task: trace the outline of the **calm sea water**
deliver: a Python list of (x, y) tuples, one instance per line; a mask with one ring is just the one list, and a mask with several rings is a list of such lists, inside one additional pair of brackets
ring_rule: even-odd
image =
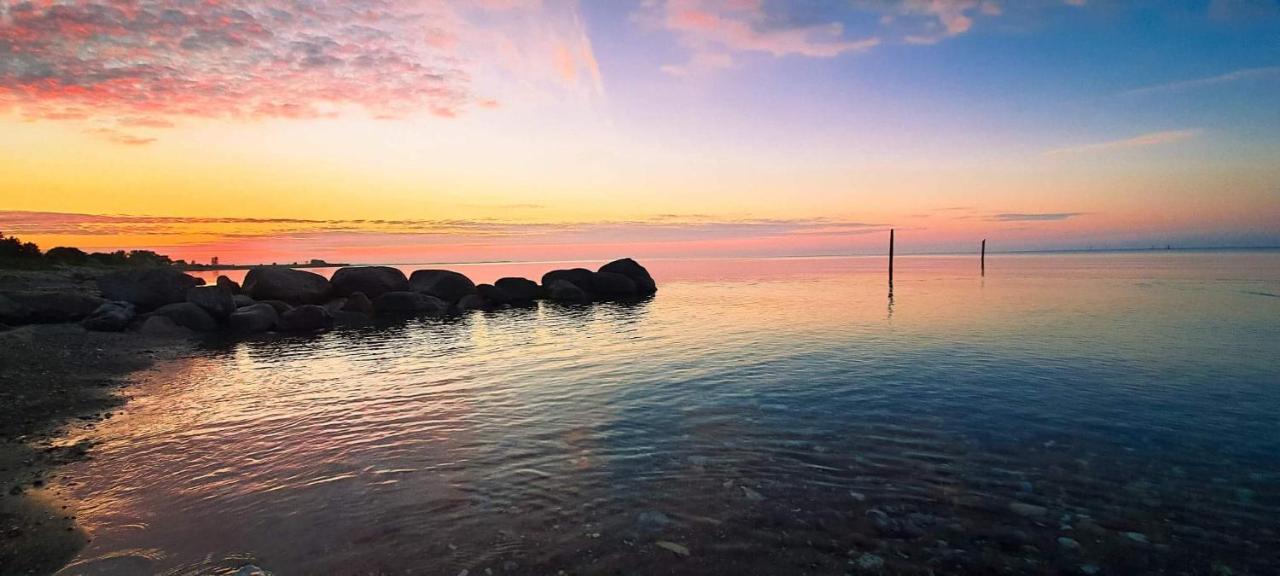
[[(1277, 251), (991, 256), (983, 279), (973, 257), (901, 257), (893, 299), (888, 298), (882, 258), (847, 258), (646, 262), (660, 283), (658, 296), (639, 303), (570, 307), (551, 304), (295, 337), (204, 344), (197, 354), (142, 374), (123, 413), (92, 430), (95, 458), (70, 466), (67, 490), (83, 502), (77, 517), (93, 539), (66, 574), (229, 573), (249, 562), (280, 574), (783, 574), (787, 573), (1274, 574), (1280, 571), (1280, 260)], [(536, 277), (553, 264), (456, 266), (481, 282), (512, 273)]]

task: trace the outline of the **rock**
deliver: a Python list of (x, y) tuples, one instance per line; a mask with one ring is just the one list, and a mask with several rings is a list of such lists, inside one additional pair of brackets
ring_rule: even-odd
[(235, 572), (233, 576), (271, 576), (270, 573), (255, 565), (249, 564), (241, 567)]
[(223, 323), (237, 308), (233, 294), (229, 288), (225, 286), (214, 285), (197, 287), (188, 290), (186, 298), (188, 302), (198, 305), (207, 312), (216, 320)]
[(547, 294), (550, 299), (559, 302), (588, 302), (591, 298), (585, 291), (575, 284), (567, 280), (559, 279), (552, 281), (547, 287)]
[(885, 562), (883, 558), (877, 555), (869, 553), (864, 553), (854, 562), (859, 571), (870, 572), (879, 572), (884, 568)]
[(375, 298), (387, 292), (398, 291), (410, 291), (410, 284), (403, 272), (396, 268), (384, 266), (360, 266), (339, 268), (330, 279), (335, 295), (340, 296), (348, 296), (359, 291), (369, 298)]
[(218, 327), (218, 322), (207, 312), (199, 306), (190, 302), (182, 302), (163, 306), (150, 313), (153, 317), (158, 316), (167, 318), (178, 326), (199, 332), (215, 331)]
[(1009, 509), (1018, 515), (1031, 518), (1039, 518), (1044, 517), (1047, 513), (1047, 509), (1044, 507), (1021, 502), (1013, 502), (1009, 504)]
[(13, 324), (34, 323), (53, 323), (78, 321), (91, 315), (106, 301), (101, 298), (85, 294), (72, 292), (15, 292), (4, 294), (6, 303), (0, 304), (0, 321)]
[(374, 307), (372, 302), (368, 296), (362, 292), (353, 292), (346, 300), (341, 309), (344, 312), (359, 313), (371, 317), (374, 313)]
[(167, 304), (184, 302), (188, 289), (205, 284), (202, 280), (172, 268), (151, 268), (140, 270), (128, 270), (109, 273), (98, 278), (97, 284), (102, 296), (108, 300), (132, 302), (142, 311), (148, 311)]
[(433, 315), (444, 315), (448, 309), (448, 305), (438, 298), (416, 292), (389, 292), (380, 296), (372, 302), (377, 315), (416, 315), (420, 314)]
[(648, 531), (662, 531), (670, 522), (669, 516), (659, 511), (644, 511), (639, 514), (636, 521), (638, 526), (642, 529)]
[(683, 557), (687, 557), (690, 555), (690, 551), (686, 546), (668, 541), (657, 541), (655, 544), (659, 547), (665, 549)]
[(136, 318), (136, 308), (132, 303), (124, 302), (106, 302), (100, 306), (88, 317), (81, 321), (81, 325), (88, 330), (117, 332), (122, 331)]
[(246, 295), (240, 294), (234, 294), (233, 297), (233, 301), (237, 308), (248, 307), (258, 302), (250, 297)]
[(596, 273), (593, 280), (594, 290), (596, 294), (606, 297), (623, 297), (634, 296), (638, 294), (638, 289), (635, 283), (628, 277), (621, 274), (609, 272)]
[(457, 272), (445, 270), (419, 270), (412, 273), (409, 281), (413, 291), (433, 296), (448, 302), (456, 302), (464, 296), (477, 293), (476, 285), (468, 278)]
[(657, 290), (656, 283), (645, 268), (630, 258), (624, 258), (606, 264), (600, 268), (599, 272), (617, 273), (628, 277), (635, 283), (639, 293), (643, 295), (654, 294)]
[(224, 275), (220, 275), (216, 278), (215, 285), (230, 291), (232, 295), (238, 295), (242, 293), (242, 289), (241, 285), (228, 277)]
[(263, 303), (259, 303), (237, 309), (229, 318), (229, 326), (231, 330), (240, 333), (259, 333), (274, 330), (277, 326), (279, 319), (279, 315), (276, 309), (269, 304)]
[(3, 294), (0, 294), (0, 323), (15, 324), (25, 324), (30, 316), (31, 310), (27, 307), (14, 301)]
[(264, 266), (250, 269), (246, 276), (243, 288), (245, 293), (257, 300), (277, 300), (297, 304), (318, 304), (327, 301), (333, 286), (322, 276), (311, 272), (279, 266)]
[(193, 331), (187, 328), (181, 327), (168, 318), (163, 316), (150, 316), (143, 323), (139, 330), (140, 333), (148, 336), (159, 337), (189, 337), (194, 335)]
[(1079, 566), (1080, 572), (1086, 575), (1091, 576), (1101, 573), (1101, 568), (1094, 564), (1083, 564)]
[(516, 303), (529, 303), (542, 297), (543, 293), (542, 287), (537, 283), (529, 279), (517, 277), (505, 277), (495, 281), (495, 287), (509, 296), (511, 302)]
[(1060, 547), (1070, 550), (1079, 550), (1080, 546), (1079, 542), (1072, 538), (1066, 537), (1060, 537), (1056, 540)]
[(572, 269), (553, 270), (544, 274), (541, 280), (542, 286), (545, 290), (549, 292), (552, 284), (559, 280), (566, 281), (576, 286), (583, 291), (589, 293), (594, 290), (594, 278), (595, 274), (591, 271), (584, 268), (576, 268)]
[(509, 304), (513, 301), (511, 295), (505, 291), (491, 284), (477, 284), (477, 293), (493, 305), (498, 306)]
[(454, 308), (459, 312), (464, 312), (474, 310), (481, 310), (490, 308), (490, 303), (484, 298), (477, 294), (468, 294), (459, 299)]
[(296, 307), (280, 315), (277, 326), (280, 330), (290, 332), (306, 332), (333, 328), (334, 321), (333, 317), (323, 306), (309, 304)]
[(1124, 535), (1131, 541), (1141, 544), (1149, 544), (1150, 542), (1146, 535), (1141, 533), (1135, 532), (1125, 532)]
[(292, 304), (279, 300), (265, 300), (261, 302), (270, 305), (276, 310), (278, 314), (283, 314), (293, 308)]

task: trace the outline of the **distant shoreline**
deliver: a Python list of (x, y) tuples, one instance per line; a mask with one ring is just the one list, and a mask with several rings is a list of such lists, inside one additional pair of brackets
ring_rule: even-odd
[(174, 267), (183, 271), (213, 271), (236, 270), (248, 270), (253, 268), (271, 266), (281, 266), (294, 269), (325, 268), (343, 267), (354, 266), (350, 263), (314, 263), (302, 264), (294, 263), (280, 264), (276, 263), (270, 264), (252, 264), (240, 265), (236, 264), (218, 265), (175, 265)]

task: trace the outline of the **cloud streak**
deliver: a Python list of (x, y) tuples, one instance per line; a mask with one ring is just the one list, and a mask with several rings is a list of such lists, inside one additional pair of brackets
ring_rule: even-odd
[(1044, 155), (1051, 157), (1066, 156), (1132, 149), (1171, 144), (1187, 141), (1197, 137), (1201, 131), (1197, 129), (1184, 129), (1149, 133), (1123, 139), (1077, 145), (1054, 149), (1045, 152)]
[(1083, 213), (1077, 212), (1065, 212), (1063, 213), (1002, 213), (993, 215), (990, 220), (1001, 222), (1033, 222), (1056, 221), (1066, 220), (1083, 215)]
[(1134, 97), (1165, 93), (1179, 92), (1247, 80), (1269, 78), (1280, 78), (1280, 67), (1262, 67), (1237, 70), (1213, 76), (1167, 83), (1133, 89), (1120, 93), (1120, 97)]

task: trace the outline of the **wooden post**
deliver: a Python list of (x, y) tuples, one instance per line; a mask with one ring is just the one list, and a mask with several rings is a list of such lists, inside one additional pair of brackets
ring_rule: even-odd
[(894, 238), (895, 230), (891, 229), (889, 252), (889, 265), (888, 269), (889, 275), (889, 292), (892, 296), (893, 286), (894, 251)]
[(981, 275), (985, 277), (985, 255), (986, 239), (983, 239), (981, 245)]

